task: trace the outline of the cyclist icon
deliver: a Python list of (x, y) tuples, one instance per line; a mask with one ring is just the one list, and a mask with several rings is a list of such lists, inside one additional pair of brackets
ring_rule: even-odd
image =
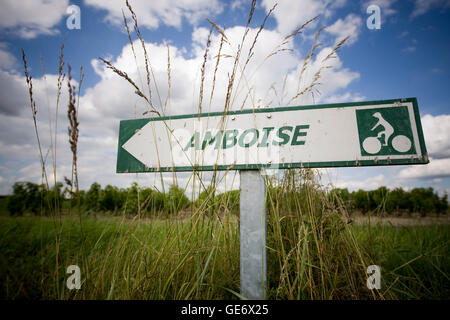
[(379, 139), (383, 134), (384, 138), (384, 142), (381, 146), (387, 146), (388, 144), (389, 137), (394, 133), (394, 128), (384, 119), (380, 113), (381, 112), (377, 112), (373, 114), (373, 118), (374, 117), (378, 119), (378, 121), (375, 125), (370, 131), (374, 131), (378, 126), (382, 126), (383, 130), (378, 133), (377, 138)]
[[(378, 132), (377, 136), (367, 137), (363, 142), (363, 147), (366, 152), (371, 154), (375, 154), (379, 153), (382, 147), (388, 147), (389, 145), (390, 138), (394, 133), (395, 131), (392, 125), (383, 118), (380, 112), (375, 112), (372, 116), (378, 119), (378, 120), (374, 127), (370, 130), (373, 131), (380, 126), (384, 129)], [(401, 153), (408, 152), (411, 148), (412, 144), (410, 139), (403, 135), (397, 135), (392, 139), (391, 143), (394, 150)], [(382, 144), (381, 139), (383, 142)]]

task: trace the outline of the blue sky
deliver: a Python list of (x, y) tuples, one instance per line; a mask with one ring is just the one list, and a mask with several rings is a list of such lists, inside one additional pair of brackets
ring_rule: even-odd
[[(312, 60), (309, 78), (320, 66), (319, 58), (345, 36), (351, 36), (321, 78), (320, 96), (303, 98), (295, 104), (327, 103), (417, 97), (427, 146), (432, 161), (426, 166), (405, 166), (365, 168), (344, 168), (323, 171), (324, 179), (340, 187), (372, 189), (380, 186), (412, 188), (432, 186), (441, 193), (450, 192), (450, 120), (448, 91), (450, 80), (450, 0), (382, 0), (376, 1), (322, 0), (284, 1), (280, 0), (259, 38), (254, 59), (248, 69), (255, 70), (254, 83), (255, 103), (279, 105), (288, 102), (267, 93), (272, 84), (281, 93), (284, 76), (293, 77), (313, 43), (314, 34), (320, 27), (326, 27), (319, 36), (320, 46)], [(10, 193), (13, 182), (20, 180), (37, 182), (41, 180), (39, 157), (23, 71), (20, 49), (24, 48), (33, 79), (38, 112), (38, 126), (49, 174), (53, 174), (54, 153), (50, 151), (54, 140), (50, 138), (50, 127), (54, 131), (56, 119), (56, 84), (60, 46), (64, 42), (64, 61), (72, 66), (74, 79), (79, 79), (79, 65), (84, 67), (85, 77), (82, 87), (79, 112), (80, 120), (79, 164), (81, 188), (87, 188), (93, 181), (127, 187), (136, 178), (143, 185), (159, 185), (155, 174), (119, 175), (115, 173), (119, 120), (142, 116), (146, 108), (127, 83), (104, 68), (97, 58), (104, 57), (126, 72), (138, 83), (145, 72), (139, 44), (135, 42), (138, 58), (137, 64), (132, 56), (127, 34), (123, 25), (121, 9), (130, 17), (124, 1), (89, 0), (77, 1), (49, 1), (39, 0), (22, 2), (3, 0), (0, 20), (0, 194)], [(235, 49), (241, 38), (248, 16), (251, 1), (192, 0), (188, 1), (147, 1), (129, 0), (135, 11), (147, 46), (162, 100), (167, 96), (167, 46), (170, 50), (172, 83), (168, 114), (196, 113), (200, 80), (200, 71), (210, 26), (206, 18), (226, 27), (225, 31)], [(56, 159), (58, 180), (70, 175), (71, 157), (67, 140), (67, 98), (65, 81), (58, 117)], [(291, 31), (316, 15), (321, 16), (285, 46), (291, 50), (277, 54), (260, 67), (258, 63)], [(213, 32), (206, 70), (207, 75), (205, 92), (209, 92), (214, 63), (220, 41), (220, 34)], [(251, 34), (255, 35), (262, 21), (276, 1), (258, 1), (251, 25)], [(223, 107), (224, 95), (220, 88), (226, 87), (227, 71), (223, 71), (217, 81), (217, 92), (209, 110), (219, 110)], [(365, 11), (370, 4), (379, 5), (381, 17), (381, 29), (370, 30), (365, 21), (371, 16)], [(81, 14), (81, 29), (67, 29), (67, 7), (77, 4)], [(239, 108), (245, 97), (237, 94), (235, 108)], [(188, 175), (179, 175), (180, 182), (188, 182)], [(41, 70), (41, 55), (45, 66), (45, 78)], [(232, 62), (223, 59), (224, 69)], [(169, 184), (172, 177), (164, 176)], [(287, 93), (291, 89), (287, 80)], [(246, 101), (245, 107), (253, 107)]]

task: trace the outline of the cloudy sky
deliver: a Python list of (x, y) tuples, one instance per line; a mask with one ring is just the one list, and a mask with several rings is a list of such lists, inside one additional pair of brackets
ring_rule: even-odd
[[(431, 186), (441, 193), (450, 192), (450, 129), (449, 94), (450, 72), (450, 0), (381, 0), (377, 1), (323, 0), (259, 0), (242, 51), (243, 65), (254, 38), (258, 35), (251, 60), (245, 70), (245, 77), (233, 93), (233, 109), (259, 107), (348, 102), (417, 97), (427, 147), (431, 160), (427, 166), (403, 166), (335, 169), (322, 171), (324, 182), (340, 187), (371, 189), (381, 186), (410, 188)], [(141, 45), (136, 36), (124, 0), (29, 0), (25, 1), (1, 0), (0, 23), (0, 194), (10, 193), (14, 181), (41, 182), (40, 160), (21, 55), (21, 47), (26, 52), (29, 70), (33, 78), (33, 92), (37, 109), (37, 126), (50, 181), (53, 181), (53, 164), (56, 163), (56, 176), (59, 181), (71, 175), (71, 157), (67, 134), (67, 78), (63, 84), (61, 99), (57, 113), (56, 100), (59, 56), (62, 42), (64, 46), (65, 73), (69, 63), (72, 67), (73, 85), (78, 84), (80, 65), (85, 72), (79, 104), (80, 132), (78, 158), (80, 187), (86, 190), (93, 181), (125, 187), (136, 180), (143, 185), (160, 187), (159, 176), (152, 174), (115, 174), (119, 120), (146, 117), (147, 106), (129, 84), (105, 67), (98, 57), (106, 58), (126, 73), (147, 93), (145, 63)], [(201, 82), (201, 71), (211, 25), (208, 18), (224, 29), (227, 41), (223, 43), (212, 99), (211, 94), (215, 67), (221, 42), (221, 34), (214, 29), (211, 35), (205, 70), (203, 111), (217, 111), (223, 109), (228, 81), (247, 21), (251, 1), (189, 0), (129, 0), (136, 14), (152, 67), (152, 100), (159, 111), (163, 105), (165, 114), (185, 114), (197, 112)], [(315, 96), (303, 96), (289, 103), (298, 88), (298, 76), (306, 56), (314, 43), (314, 34), (323, 27), (317, 40), (321, 45), (317, 47), (301, 84), (305, 86), (312, 81), (314, 73), (322, 67), (322, 60), (338, 42), (347, 36), (351, 36), (323, 71)], [(372, 3), (380, 7), (381, 29), (369, 29), (367, 9)], [(285, 40), (296, 28), (317, 15), (321, 15), (300, 34)], [(123, 24), (122, 10), (128, 18), (136, 59)], [(75, 10), (70, 5), (76, 5), (80, 10), (80, 29), (73, 28)], [(277, 1), (277, 6), (267, 20), (263, 31), (258, 31), (261, 23)], [(189, 182), (189, 175), (178, 175), (181, 184)], [(225, 188), (236, 188), (238, 179), (231, 185), (233, 175)], [(163, 179), (169, 184), (174, 177), (166, 174)], [(168, 61), (170, 61), (170, 88), (168, 84)]]

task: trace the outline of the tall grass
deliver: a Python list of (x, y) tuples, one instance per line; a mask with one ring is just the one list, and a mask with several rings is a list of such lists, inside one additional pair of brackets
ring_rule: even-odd
[(269, 222), (268, 259), (270, 266), (272, 283), (268, 285), (274, 290), (273, 294), (276, 298), (287, 299), (333, 299), (346, 297), (355, 299), (370, 298), (384, 298), (379, 292), (371, 293), (361, 287), (366, 278), (365, 271), (370, 262), (368, 258), (355, 240), (352, 232), (348, 225), (348, 214), (329, 202), (326, 194), (321, 188), (315, 175), (310, 170), (288, 170), (282, 178), (269, 180), (268, 197), (267, 201)]
[[(194, 186), (193, 193), (202, 194), (185, 212), (178, 211), (166, 219), (141, 219), (140, 212), (131, 220), (124, 217), (103, 219), (65, 217), (57, 225), (49, 219), (20, 218), (1, 222), (0, 227), (4, 237), (0, 240), (1, 276), (1, 297), (11, 299), (22, 297), (50, 299), (212, 299), (239, 298), (232, 292), (240, 292), (239, 273), (239, 219), (234, 213), (227, 194), (216, 195), (218, 186), (232, 170), (232, 165), (226, 172), (213, 172), (210, 182), (194, 171), (189, 180)], [(316, 171), (291, 169), (276, 177), (266, 177), (267, 191), (266, 204), (268, 212), (268, 299), (372, 299), (397, 297), (391, 290), (369, 291), (366, 287), (366, 267), (377, 260), (377, 256), (358, 240), (362, 239), (351, 225), (345, 208), (335, 201), (331, 202), (322, 188)], [(139, 28), (137, 16), (127, 0), (126, 6), (132, 18), (134, 30), (144, 52), (146, 88), (138, 68), (140, 86), (125, 72), (116, 68), (110, 61), (100, 58), (106, 66), (134, 88), (136, 94), (148, 104), (148, 111), (144, 112), (160, 118), (170, 106), (171, 70), (169, 48), (167, 64), (168, 94), (163, 104), (152, 68), (150, 56)], [(248, 20), (240, 44), (235, 54), (223, 105), (223, 127), (226, 113), (235, 105), (237, 95), (244, 90), (255, 106), (251, 82), (259, 67), (249, 75), (244, 72), (253, 56), (256, 42), (275, 6), (268, 12), (252, 42), (246, 56), (242, 53), (257, 2), (252, 0)], [(334, 47), (310, 82), (302, 87), (304, 74), (319, 43), (320, 28), (298, 76), (297, 92), (291, 97), (290, 102), (310, 94), (314, 98), (322, 71), (347, 39), (343, 40)], [(73, 155), (73, 178), (67, 182), (76, 186), (72, 196), (76, 197), (79, 193), (77, 174), (78, 112), (69, 68), (68, 90), (69, 141)], [(231, 46), (225, 30), (209, 19), (212, 26), (206, 46), (201, 72), (198, 112), (204, 111), (204, 81), (212, 31), (216, 30), (221, 36), (209, 97), (209, 108), (213, 97), (223, 46)], [(73, 264), (80, 266), (82, 273), (82, 289), (70, 291), (65, 287), (65, 268)], [(285, 38), (264, 60), (288, 50), (287, 42), (302, 32), (317, 16), (299, 27)], [(124, 22), (136, 64), (139, 65), (127, 20), (123, 12)], [(59, 68), (57, 110), (63, 75), (62, 49)], [(24, 60), (34, 120), (36, 112), (32, 95), (31, 78), (27, 75), (25, 55)], [(138, 209), (150, 200), (138, 198)], [(156, 92), (157, 102), (153, 102), (152, 84)], [(56, 135), (53, 147), (56, 166)], [(164, 189), (163, 176), (160, 172), (161, 185)], [(54, 135), (58, 130), (55, 120)]]
[[(0, 298), (7, 299), (238, 299), (232, 292), (239, 292), (239, 242), (238, 219), (226, 215), (221, 222), (213, 219), (174, 219), (132, 220), (120, 218), (84, 218), (81, 223), (77, 219), (67, 217), (62, 219), (62, 231), (53, 223), (53, 218), (33, 217), (8, 218), (0, 217), (0, 231), (3, 236), (0, 240)], [(292, 216), (280, 224), (269, 221), (268, 258), (268, 299), (361, 299), (372, 298), (372, 292), (366, 288), (365, 279), (361, 274), (358, 254), (349, 250), (345, 243), (350, 240), (346, 236), (322, 232), (337, 243), (325, 240), (317, 244), (309, 223), (294, 222)], [(353, 234), (362, 250), (381, 267), (382, 285), (380, 296), (393, 299), (449, 299), (449, 225), (435, 226), (405, 227), (364, 225), (360, 226), (349, 226), (349, 234)], [(66, 268), (74, 263), (81, 268), (81, 290), (68, 290), (65, 285), (67, 279)], [(302, 238), (292, 238), (292, 224), (296, 223), (300, 226), (297, 232)], [(55, 240), (59, 235), (59, 255), (55, 249)], [(280, 236), (273, 230), (279, 228), (285, 233)], [(322, 255), (317, 254), (318, 249), (322, 251)]]
[[(223, 228), (220, 224), (211, 222), (201, 228), (197, 221), (193, 219), (185, 221), (173, 219), (136, 223), (136, 220), (116, 219), (85, 219), (81, 222), (67, 218), (64, 222), (59, 246), (58, 269), (54, 262), (55, 257), (54, 240), (59, 230), (47, 219), (25, 218), (3, 223), (1, 228), (5, 235), (0, 244), (2, 255), (2, 286), (1, 293), (3, 298), (64, 299), (214, 299), (232, 298), (230, 294), (224, 287), (239, 291), (239, 245), (236, 228)], [(69, 291), (65, 287), (65, 268), (71, 264), (78, 264), (82, 271), (82, 290)], [(226, 218), (222, 223), (236, 225), (236, 221)], [(13, 239), (21, 230), (25, 236), (20, 239)], [(86, 249), (84, 256), (79, 250), (83, 245)], [(52, 277), (58, 273), (58, 280)], [(59, 293), (55, 285), (59, 283)]]
[(450, 247), (450, 227), (446, 225), (414, 226), (399, 226), (395, 227), (391, 225), (376, 224), (363, 227), (354, 227), (354, 233), (357, 241), (362, 244), (362, 248), (370, 257), (374, 261), (381, 266), (382, 280), (382, 291), (389, 295), (393, 299), (435, 299), (448, 300), (450, 296), (450, 258), (448, 254)]

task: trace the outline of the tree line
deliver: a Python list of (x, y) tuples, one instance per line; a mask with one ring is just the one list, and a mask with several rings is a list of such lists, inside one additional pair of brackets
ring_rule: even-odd
[(341, 189), (338, 188), (331, 190), (329, 194), (330, 200), (337, 204), (338, 202), (351, 212), (357, 210), (364, 214), (370, 211), (381, 211), (389, 214), (396, 213), (405, 213), (410, 214), (415, 213), (419, 213), (423, 216), (430, 213), (439, 214), (446, 214), (449, 206), (447, 195), (439, 196), (431, 187), (427, 188), (415, 188), (408, 191), (401, 188), (397, 188), (390, 190), (386, 187), (382, 187), (370, 191), (360, 190), (349, 192), (347, 188)]
[(123, 213), (133, 215), (140, 213), (147, 214), (155, 214), (160, 212), (169, 213), (178, 212), (190, 205), (190, 201), (185, 194), (183, 189), (175, 185), (171, 185), (167, 193), (163, 193), (151, 188), (139, 188), (137, 183), (133, 183), (129, 188), (119, 188), (115, 186), (107, 185), (102, 189), (100, 183), (94, 182), (87, 191), (81, 190), (76, 194), (67, 187), (63, 189), (63, 184), (59, 182), (52, 188), (48, 189), (43, 185), (39, 185), (29, 182), (16, 182), (13, 186), (13, 194), (8, 197), (7, 209), (10, 215), (21, 215), (26, 212), (38, 215), (50, 215), (56, 212), (65, 212), (69, 210), (74, 212), (79, 211), (84, 214), (88, 214), (100, 212), (107, 212), (113, 214)]
[[(63, 183), (57, 183), (53, 188), (48, 189), (43, 186), (29, 182), (16, 182), (13, 187), (13, 194), (6, 197), (7, 203), (6, 208), (10, 215), (21, 215), (25, 213), (31, 213), (37, 215), (50, 215), (56, 212), (78, 211), (84, 214), (90, 214), (102, 212), (114, 215), (123, 214), (132, 215), (153, 216), (163, 214), (173, 214), (189, 207), (193, 210), (200, 210), (204, 213), (211, 214), (227, 211), (237, 215), (239, 211), (239, 191), (235, 190), (219, 194), (212, 187), (208, 187), (193, 202), (186, 196), (184, 190), (173, 184), (165, 194), (153, 188), (141, 188), (135, 182), (128, 188), (119, 188), (115, 186), (106, 185), (103, 189), (99, 183), (94, 182), (87, 191), (81, 189), (78, 194), (73, 193), (69, 187), (63, 188)], [(327, 195), (330, 203), (336, 206), (342, 206), (351, 213), (357, 211), (363, 214), (370, 212), (383, 212), (389, 214), (405, 214), (419, 213), (423, 216), (427, 214), (446, 214), (449, 208), (447, 194), (440, 196), (431, 188), (415, 188), (409, 191), (398, 188), (390, 190), (384, 186), (372, 191), (359, 190), (351, 192), (346, 188), (342, 189), (336, 188), (329, 191)]]

